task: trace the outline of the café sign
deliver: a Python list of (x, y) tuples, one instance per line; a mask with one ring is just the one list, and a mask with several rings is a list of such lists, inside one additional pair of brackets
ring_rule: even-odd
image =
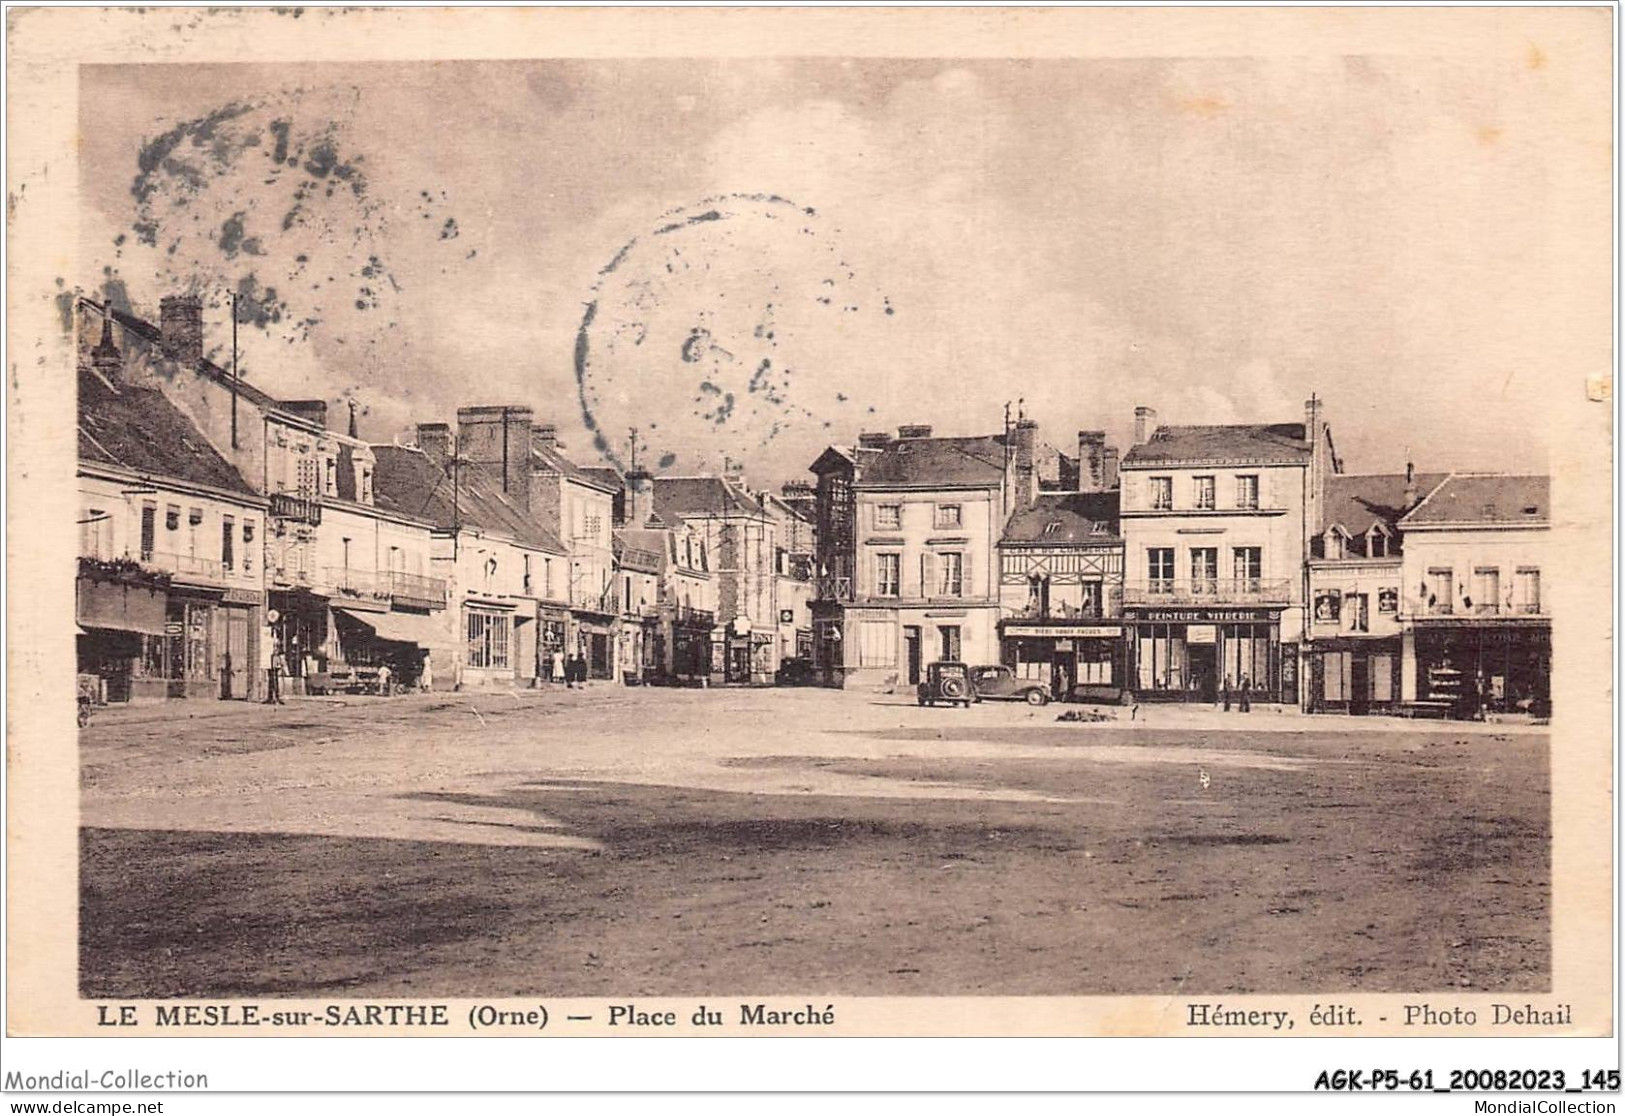
[(1120, 626), (1113, 625), (1050, 625), (1044, 626), (1022, 625), (1009, 625), (1004, 630), (1004, 634), (1009, 637), (1054, 638), (1079, 638), (1102, 637), (1115, 638), (1121, 634)]

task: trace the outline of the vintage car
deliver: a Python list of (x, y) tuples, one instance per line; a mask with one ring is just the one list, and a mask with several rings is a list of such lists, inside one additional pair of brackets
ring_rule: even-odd
[(970, 678), (969, 668), (965, 664), (956, 662), (936, 662), (927, 664), (925, 678), (917, 685), (917, 704), (922, 706), (944, 704), (960, 704), (968, 708), (974, 699), (974, 692)]
[(1010, 667), (1000, 665), (976, 666), (970, 671), (975, 701), (991, 700), (996, 701), (1024, 701), (1031, 705), (1042, 706), (1052, 699), (1048, 682), (1016, 678)]

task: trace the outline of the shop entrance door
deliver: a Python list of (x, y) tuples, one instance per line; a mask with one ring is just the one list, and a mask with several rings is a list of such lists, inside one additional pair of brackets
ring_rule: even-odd
[(1371, 691), (1370, 660), (1368, 656), (1358, 653), (1351, 655), (1349, 706), (1350, 715), (1365, 715), (1369, 713)]
[(909, 685), (917, 685), (921, 679), (922, 655), (921, 628), (917, 626), (904, 626), (904, 637), (906, 657), (907, 681)]
[(1211, 643), (1204, 644), (1192, 643), (1188, 645), (1189, 679), (1191, 700), (1214, 702), (1218, 694), (1216, 645)]
[(232, 700), (244, 700), (249, 697), (252, 677), (249, 649), (249, 617), (246, 609), (228, 608), (223, 609), (226, 620), (226, 634), (224, 658), (221, 665), (222, 697)]

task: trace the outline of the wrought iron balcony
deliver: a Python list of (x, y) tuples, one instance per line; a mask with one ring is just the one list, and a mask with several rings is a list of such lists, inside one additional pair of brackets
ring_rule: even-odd
[(269, 514), (271, 518), (303, 523), (316, 526), (321, 523), (322, 505), (318, 497), (282, 492), (269, 494)]
[(823, 600), (853, 600), (853, 579), (849, 576), (822, 575), (815, 579), (814, 599)]
[(446, 603), (447, 585), (445, 579), (406, 573), (398, 571), (389, 571), (388, 576), (389, 595), (395, 603), (431, 609), (444, 608)]
[(142, 564), (158, 571), (169, 573), (173, 578), (194, 583), (223, 584), (231, 573), (220, 560), (167, 552), (155, 551), (142, 556)]
[(332, 590), (334, 597), (347, 597), (355, 599), (388, 602), (391, 596), (391, 588), (388, 577), (370, 570), (328, 567), (325, 572), (324, 583)]
[(1125, 584), (1123, 590), (1125, 604), (1179, 604), (1183, 605), (1290, 604), (1292, 599), (1292, 581), (1286, 578), (1245, 578), (1235, 579), (1157, 580)]

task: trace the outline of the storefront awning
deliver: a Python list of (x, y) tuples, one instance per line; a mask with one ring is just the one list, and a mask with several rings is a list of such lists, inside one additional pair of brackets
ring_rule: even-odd
[(114, 581), (100, 581), (82, 577), (77, 580), (77, 622), (81, 628), (111, 629), (151, 635), (165, 635), (167, 593), (160, 589)]
[(376, 613), (335, 607), (332, 612), (337, 616), (370, 629), (376, 639), (388, 642), (412, 644), (425, 647), (437, 642), (445, 642), (446, 638), (441, 626), (431, 616), (397, 612)]

